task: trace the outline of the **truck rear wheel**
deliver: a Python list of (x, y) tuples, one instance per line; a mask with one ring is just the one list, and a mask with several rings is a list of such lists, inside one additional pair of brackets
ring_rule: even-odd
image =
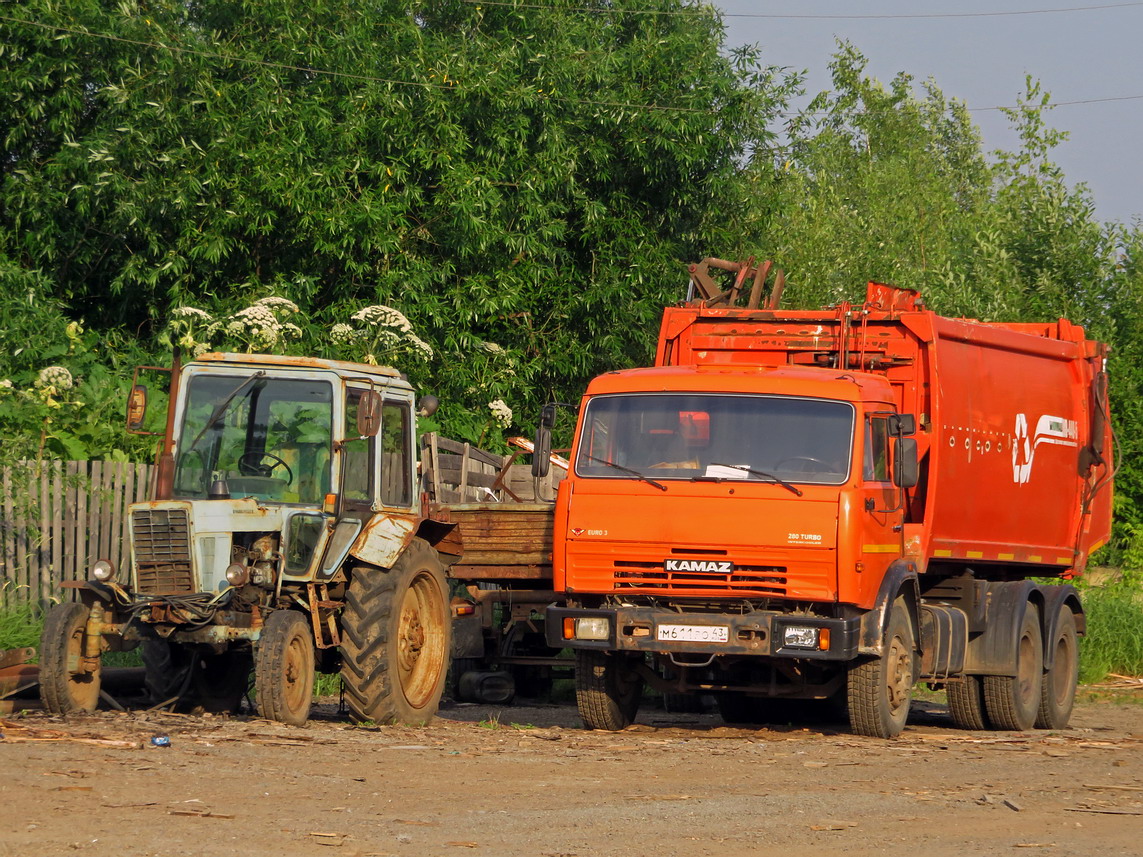
[(1025, 610), (1016, 644), (1013, 676), (999, 676), (989, 675), (984, 677), (985, 708), (992, 727), (999, 730), (1024, 731), (1033, 727), (1039, 710), (1043, 677), (1042, 637), (1036, 609), (1032, 604), (1028, 604)]
[(312, 628), (306, 616), (299, 612), (284, 609), (275, 611), (268, 616), (262, 629), (255, 654), (255, 686), (258, 709), (262, 717), (296, 726), (305, 725), (311, 709), (315, 674), (315, 655)]
[(362, 566), (353, 570), (342, 618), (342, 673), (350, 715), (358, 722), (425, 724), (436, 714), (446, 681), (449, 660), (451, 627), (446, 584), (438, 555), (427, 542), (414, 538), (389, 571)]
[(883, 654), (878, 658), (858, 663), (850, 669), (847, 681), (847, 703), (851, 728), (856, 734), (882, 738), (895, 738), (903, 729), (908, 717), (915, 674), (915, 637), (908, 611), (902, 599), (897, 599), (892, 608), (889, 623), (885, 632)]
[(1053, 651), (1053, 666), (1046, 671), (1042, 679), (1039, 709), (1035, 722), (1036, 728), (1061, 729), (1067, 727), (1074, 705), (1076, 688), (1078, 681), (1078, 641), (1074, 614), (1067, 605), (1062, 604), (1053, 639), (1044, 649)]
[(48, 711), (54, 714), (95, 711), (99, 700), (101, 684), (101, 671), (99, 666), (90, 671), (86, 670), (83, 659), (85, 633), (90, 610), (81, 603), (73, 602), (55, 605), (46, 617), (41, 639), (39, 679), (41, 698)]
[(961, 681), (950, 681), (946, 687), (949, 712), (956, 726), (963, 729), (980, 731), (990, 727), (984, 705), (983, 680), (979, 675), (965, 675)]
[(638, 710), (643, 688), (643, 679), (624, 656), (595, 650), (576, 650), (576, 695), (578, 711), (587, 729), (611, 731), (621, 730), (632, 723)]

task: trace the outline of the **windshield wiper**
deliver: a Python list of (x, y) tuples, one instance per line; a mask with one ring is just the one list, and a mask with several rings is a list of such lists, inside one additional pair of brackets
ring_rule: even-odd
[(265, 371), (260, 370), (243, 381), (214, 408), (203, 428), (189, 446), (188, 451), (195, 449), (206, 433), (217, 423), (236, 396), (256, 380), (265, 377)]
[(716, 462), (711, 462), (712, 466), (726, 467), (753, 475), (769, 479), (785, 488), (793, 493), (797, 496), (803, 496), (804, 492), (794, 485), (773, 474), (767, 472), (754, 469), (744, 465), (727, 464)]
[(589, 460), (603, 464), (635, 477), (639, 480), (647, 483), (662, 491), (667, 491), (666, 486), (634, 469), (626, 467), (604, 459), (588, 455)]

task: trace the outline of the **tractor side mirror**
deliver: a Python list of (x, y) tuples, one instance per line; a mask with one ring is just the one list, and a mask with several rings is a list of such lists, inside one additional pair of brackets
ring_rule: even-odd
[(147, 387), (136, 383), (131, 389), (128, 400), (127, 413), (127, 431), (133, 433), (142, 432), (147, 408)]
[(362, 392), (357, 408), (356, 421), (356, 427), (358, 434), (362, 437), (374, 437), (378, 434), (381, 424), (381, 413), (382, 397), (376, 390), (367, 390)]

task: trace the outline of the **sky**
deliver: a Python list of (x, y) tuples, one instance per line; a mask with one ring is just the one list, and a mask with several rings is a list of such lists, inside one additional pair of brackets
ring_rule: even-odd
[[(849, 40), (869, 61), (866, 73), (887, 84), (899, 72), (907, 72), (919, 82), (931, 77), (947, 97), (964, 100), (981, 131), (985, 151), (1016, 148), (1017, 138), (996, 106), (1013, 106), (1025, 89), (1025, 75), (1038, 79), (1055, 102), (1122, 99), (1056, 107), (1046, 115), (1050, 125), (1070, 135), (1054, 152), (1053, 160), (1062, 167), (1069, 184), (1087, 184), (1098, 218), (1131, 224), (1143, 216), (1143, 56), (1143, 2), (1122, 3), (1115, 0), (873, 0), (841, 3), (835, 0), (712, 0), (724, 12), (728, 45), (761, 44), (765, 63), (807, 71), (806, 89), (809, 96), (829, 86), (828, 64), (838, 39)], [(961, 17), (835, 17), (956, 15)]]

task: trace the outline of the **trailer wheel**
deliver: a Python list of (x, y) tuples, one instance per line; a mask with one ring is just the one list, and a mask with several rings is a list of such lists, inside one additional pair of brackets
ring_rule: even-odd
[(1067, 727), (1074, 705), (1076, 688), (1078, 680), (1078, 642), (1074, 615), (1068, 605), (1062, 605), (1054, 636), (1054, 641), (1044, 648), (1054, 650), (1053, 666), (1046, 671), (1042, 679), (1039, 709), (1035, 722), (1036, 728), (1061, 729)]
[(449, 662), (451, 626), (445, 577), (436, 551), (421, 539), (414, 539), (389, 571), (364, 566), (353, 569), (342, 618), (342, 675), (351, 717), (358, 722), (425, 724), (436, 714), (445, 685)]
[(965, 675), (961, 681), (950, 681), (946, 686), (949, 713), (958, 728), (978, 731), (988, 729), (989, 724), (984, 704), (983, 681), (979, 675)]
[(95, 711), (99, 701), (101, 682), (100, 666), (91, 671), (84, 670), (83, 652), (86, 627), (90, 611), (82, 603), (72, 602), (54, 606), (46, 617), (41, 639), (39, 679), (41, 698), (48, 711), (54, 714)]
[(985, 708), (992, 727), (999, 730), (1022, 731), (1030, 729), (1034, 725), (1039, 709), (1043, 676), (1042, 638), (1036, 608), (1029, 603), (1025, 611), (1017, 641), (1013, 676), (997, 676), (989, 675), (984, 677)]
[(907, 722), (915, 673), (915, 640), (913, 628), (903, 599), (897, 599), (893, 606), (885, 636), (882, 657), (858, 663), (849, 670), (847, 682), (847, 705), (851, 728), (856, 734), (882, 738), (893, 738), (900, 734)]
[(624, 656), (595, 650), (576, 650), (576, 696), (578, 710), (586, 728), (610, 731), (619, 731), (632, 723), (638, 710), (643, 688), (643, 679)]
[(311, 708), (315, 675), (315, 654), (312, 629), (307, 617), (299, 612), (283, 609), (272, 612), (264, 623), (255, 653), (255, 683), (257, 706), (262, 717), (296, 726), (303, 726), (308, 719)]

